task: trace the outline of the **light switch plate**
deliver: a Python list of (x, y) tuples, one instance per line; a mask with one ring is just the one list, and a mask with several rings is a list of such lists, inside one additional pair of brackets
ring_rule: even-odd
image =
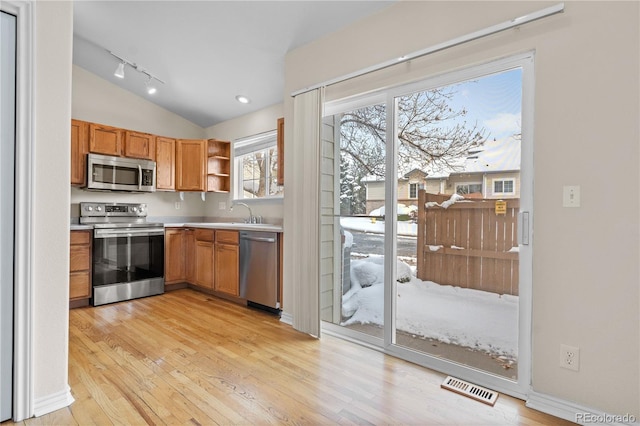
[(563, 207), (580, 207), (580, 186), (573, 185), (571, 186), (563, 186)]
[(226, 202), (222, 202), (224, 201), (220, 202), (219, 203), (219, 210), (226, 210)]

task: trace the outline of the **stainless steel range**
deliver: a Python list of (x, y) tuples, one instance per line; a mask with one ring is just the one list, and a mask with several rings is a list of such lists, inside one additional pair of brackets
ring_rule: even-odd
[(93, 225), (94, 231), (92, 262), (92, 279), (93, 291), (92, 302), (94, 306), (164, 293), (164, 225), (146, 222), (147, 204), (110, 203), (80, 203), (81, 214), (80, 223)]

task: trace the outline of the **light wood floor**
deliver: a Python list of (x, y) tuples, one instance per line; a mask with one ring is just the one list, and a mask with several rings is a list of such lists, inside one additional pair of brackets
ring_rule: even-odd
[(194, 425), (232, 424), (365, 424), (560, 425), (569, 423), (525, 407), (523, 402), (501, 394), (494, 408), (439, 388), (444, 376), (426, 369), (330, 336), (317, 340), (297, 332), (273, 315), (247, 308), (187, 289), (183, 289), (153, 297), (98, 307), (81, 308), (70, 311), (69, 383), (76, 401), (70, 407), (21, 423), (27, 425), (189, 424)]

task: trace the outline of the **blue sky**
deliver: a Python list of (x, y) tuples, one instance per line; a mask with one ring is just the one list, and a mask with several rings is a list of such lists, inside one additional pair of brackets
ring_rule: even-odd
[(522, 70), (518, 68), (500, 73), (487, 76), (454, 85), (456, 92), (451, 102), (454, 109), (466, 108), (468, 113), (465, 119), (469, 124), (478, 123), (478, 127), (484, 127), (487, 131), (487, 137), (498, 139), (510, 136), (516, 133), (520, 133), (522, 96)]

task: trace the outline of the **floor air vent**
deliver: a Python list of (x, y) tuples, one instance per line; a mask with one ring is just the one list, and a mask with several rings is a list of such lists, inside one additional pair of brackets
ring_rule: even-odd
[(440, 388), (444, 388), (468, 397), (492, 406), (496, 403), (498, 397), (498, 393), (465, 381), (449, 376), (447, 376)]

